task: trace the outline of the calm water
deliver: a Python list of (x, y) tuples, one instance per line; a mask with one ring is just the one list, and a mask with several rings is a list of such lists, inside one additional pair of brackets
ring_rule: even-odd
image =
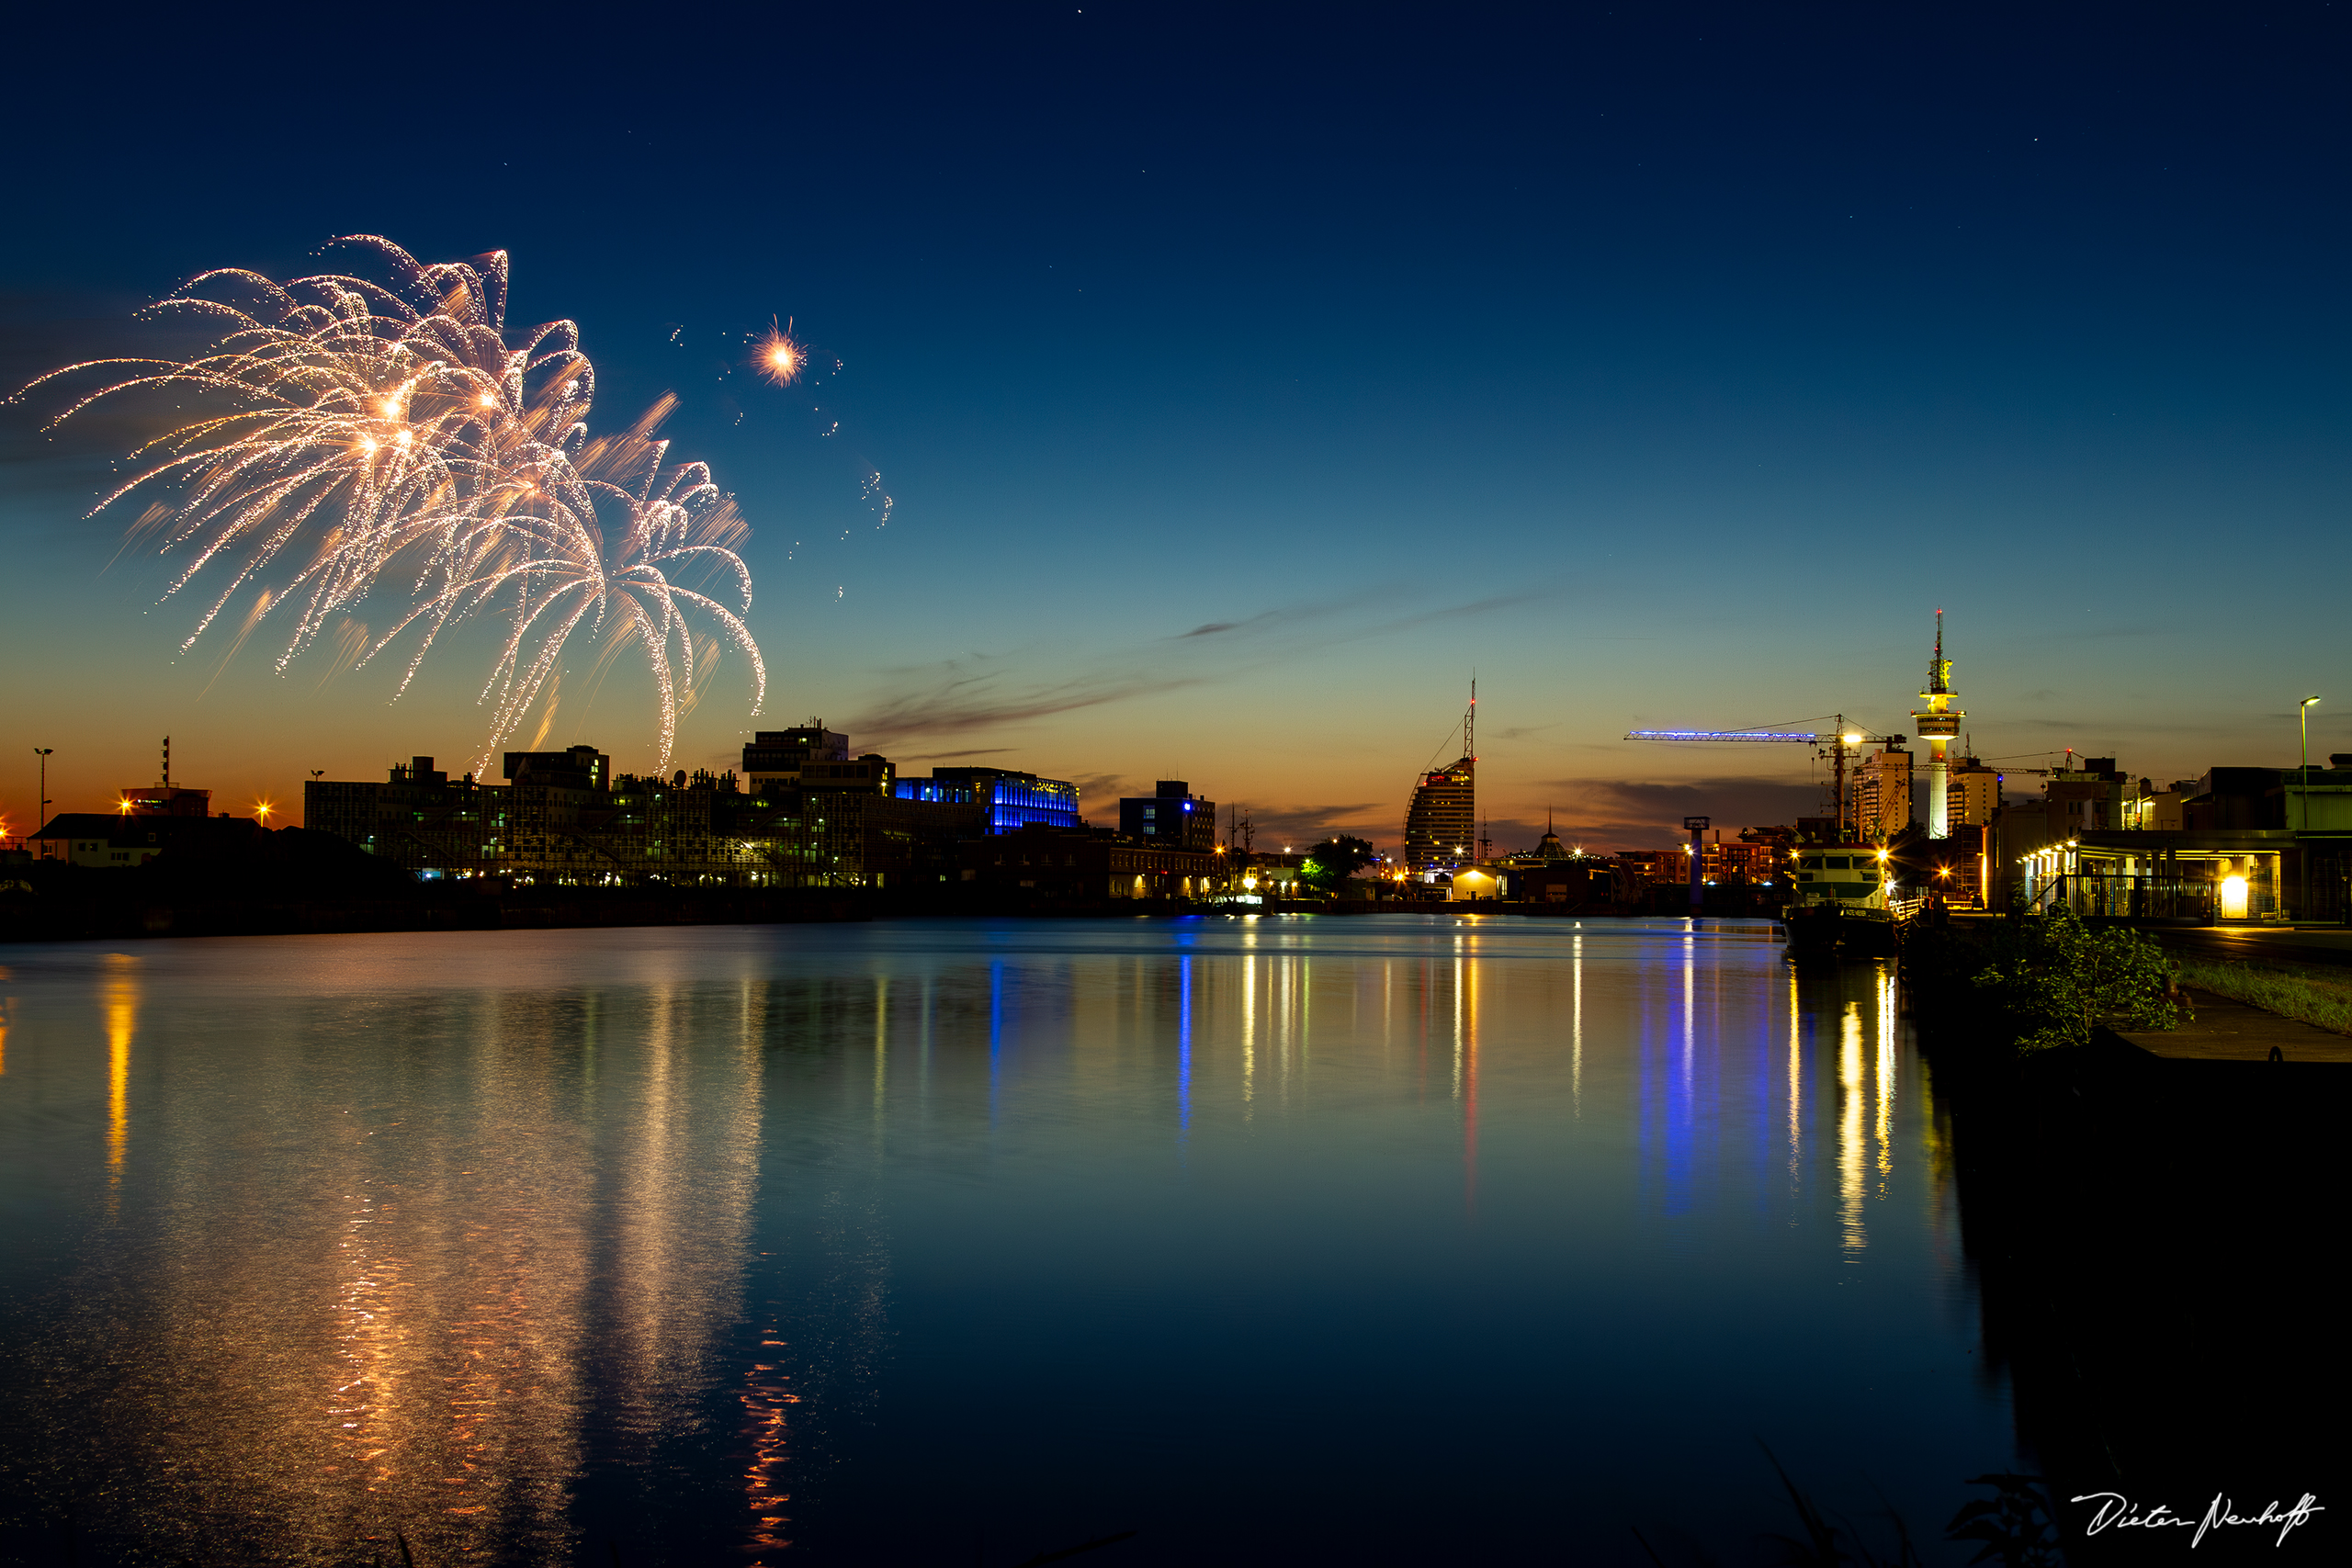
[(1882, 970), (1793, 977), (1768, 926), (1385, 917), (308, 937), (0, 949), (0, 1555), (58, 1552), (72, 1513), (84, 1561), (372, 1561), (404, 1532), (419, 1562), (1006, 1564), (1123, 1529), (1140, 1533), (1083, 1562), (1639, 1561), (1629, 1525), (1745, 1560), (1758, 1530), (1793, 1528), (1755, 1439), (1862, 1523), (1888, 1500), (1929, 1538), (1967, 1494), (1961, 1478), (2013, 1463), (2006, 1388), (1981, 1372), (1942, 1129)]

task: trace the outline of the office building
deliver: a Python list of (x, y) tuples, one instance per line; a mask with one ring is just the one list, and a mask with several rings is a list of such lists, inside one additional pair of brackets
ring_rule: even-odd
[(1873, 841), (1900, 833), (1912, 824), (1912, 755), (1901, 747), (1887, 745), (1857, 762), (1852, 776), (1852, 817), (1858, 839)]
[(1033, 826), (1074, 829), (1080, 827), (1079, 788), (1072, 783), (1043, 778), (1033, 773), (988, 766), (934, 768), (930, 780), (899, 780), (895, 792), (900, 798), (972, 804), (981, 807), (988, 833), (1001, 834)]
[(1120, 803), (1120, 831), (1123, 836), (1157, 845), (1201, 852), (1213, 852), (1216, 844), (1215, 802), (1191, 795), (1186, 781), (1157, 780), (1152, 796), (1123, 798)]
[(1951, 766), (1946, 787), (1946, 818), (1950, 827), (1984, 827), (1991, 823), (2002, 802), (2002, 774), (1973, 755), (1962, 757)]
[(742, 748), (741, 770), (744, 787), (755, 794), (765, 785), (795, 784), (804, 767), (810, 762), (844, 763), (850, 761), (847, 735), (827, 729), (821, 720), (814, 719), (807, 726), (783, 730), (756, 732), (752, 742)]
[(1203, 898), (1227, 892), (1229, 874), (1222, 856), (1153, 841), (1137, 842), (1104, 830), (1064, 829), (1035, 824), (1005, 833), (996, 833), (958, 845), (962, 881), (1043, 898), (1095, 899)]

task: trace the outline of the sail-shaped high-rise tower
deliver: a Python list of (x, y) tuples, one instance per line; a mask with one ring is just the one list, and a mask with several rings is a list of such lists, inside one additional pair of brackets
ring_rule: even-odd
[(1475, 682), (1463, 726), (1464, 752), (1453, 763), (1420, 776), (1413, 792), (1405, 824), (1405, 861), (1411, 870), (1446, 869), (1473, 861), (1477, 840), (1475, 782)]

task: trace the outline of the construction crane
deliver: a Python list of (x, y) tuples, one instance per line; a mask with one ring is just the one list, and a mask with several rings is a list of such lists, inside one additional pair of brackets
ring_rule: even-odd
[(1831, 715), (1834, 729), (1825, 732), (1755, 728), (1728, 730), (1672, 729), (1639, 729), (1627, 732), (1626, 739), (1673, 742), (1803, 743), (1817, 745), (1817, 754), (1832, 761), (1838, 829), (1841, 836), (1846, 832), (1846, 800), (1845, 781), (1848, 755), (1870, 745), (1900, 746), (1908, 739), (1903, 734), (1879, 735), (1850, 727), (1842, 715)]

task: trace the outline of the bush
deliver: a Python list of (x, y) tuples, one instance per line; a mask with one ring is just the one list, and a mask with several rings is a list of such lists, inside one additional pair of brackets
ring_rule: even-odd
[(1994, 1004), (2020, 1054), (2087, 1043), (2092, 1029), (2102, 1023), (2120, 1029), (2171, 1029), (2178, 1021), (2169, 964), (2154, 939), (2123, 928), (2091, 929), (2072, 913), (2063, 912), (2019, 922), (1996, 951), (1995, 962), (1973, 977), (1978, 995)]

